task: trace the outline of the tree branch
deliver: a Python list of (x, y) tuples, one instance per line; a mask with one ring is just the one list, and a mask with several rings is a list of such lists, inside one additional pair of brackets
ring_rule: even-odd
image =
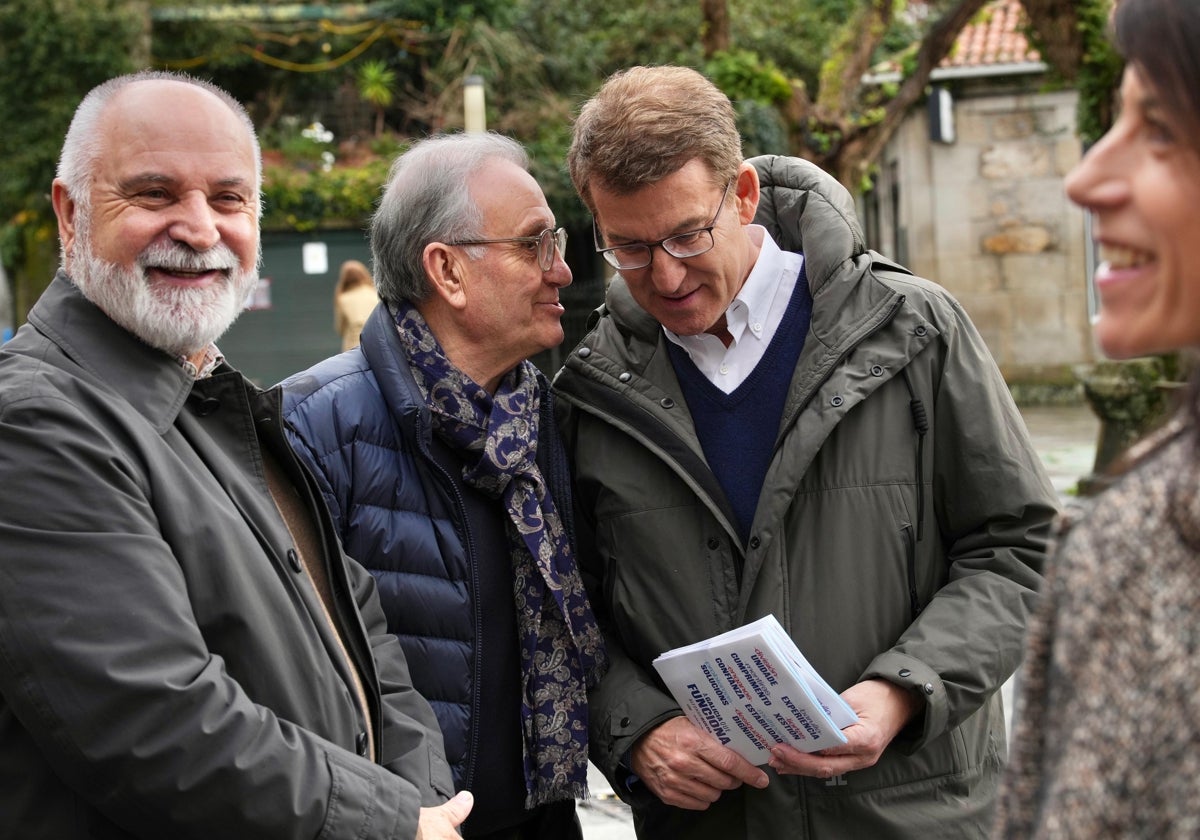
[(863, 7), (847, 24), (829, 58), (822, 67), (815, 111), (816, 118), (822, 122), (836, 124), (840, 123), (843, 131), (849, 127), (848, 117), (860, 109), (862, 78), (870, 69), (872, 56), (891, 23), (894, 0), (873, 0), (870, 4)]
[(702, 0), (701, 5), (703, 19), (702, 34), (703, 55), (706, 59), (710, 59), (717, 52), (729, 50), (731, 41), (729, 13), (727, 0)]
[(921, 43), (916, 55), (916, 67), (912, 74), (904, 78), (895, 95), (884, 106), (883, 119), (855, 131), (849, 136), (832, 162), (834, 175), (850, 188), (854, 188), (868, 165), (875, 160), (910, 110), (923, 98), (932, 72), (949, 52), (963, 29), (989, 0), (962, 0), (937, 21)]

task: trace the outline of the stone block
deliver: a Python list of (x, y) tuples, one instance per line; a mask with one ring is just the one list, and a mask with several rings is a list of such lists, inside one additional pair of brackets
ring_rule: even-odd
[(1028, 138), (1034, 134), (1036, 122), (1034, 113), (1029, 111), (1012, 113), (994, 117), (991, 126), (991, 139), (1002, 142)]
[(1062, 180), (1056, 176), (1047, 176), (1022, 180), (1014, 183), (1012, 191), (1017, 205), (1017, 213), (1026, 220), (1038, 220), (1045, 223), (1060, 219), (1069, 201), (1066, 196)]
[(967, 294), (960, 296), (956, 296), (978, 330), (997, 364), (1003, 366), (1011, 356), (1011, 332), (1012, 314), (1009, 298), (1002, 294)]
[(1003, 288), (1018, 297), (1052, 295), (1060, 296), (1064, 291), (1074, 287), (1066, 269), (1069, 261), (1065, 255), (1055, 250), (1033, 254), (1010, 254), (998, 259), (1003, 276)]
[(947, 258), (967, 258), (979, 254), (978, 239), (974, 232), (975, 226), (965, 215), (957, 216), (950, 209), (939, 204), (930, 244), (938, 251), (939, 260)]
[(1054, 164), (1054, 172), (1059, 177), (1065, 177), (1080, 161), (1082, 157), (1082, 146), (1078, 138), (1073, 135), (1056, 140), (1053, 148)]
[(1036, 131), (1045, 136), (1060, 136), (1075, 137), (1078, 94), (1074, 90), (1040, 94), (1038, 98), (1039, 107), (1034, 110), (1037, 122)]
[(944, 191), (958, 190), (965, 179), (976, 178), (981, 165), (981, 156), (987, 146), (959, 142), (949, 146), (934, 144), (930, 151), (930, 173), (931, 181), (935, 188)]
[(950, 257), (943, 255), (938, 260), (937, 275), (931, 278), (943, 286), (956, 297), (987, 295), (1001, 291), (1003, 287), (1000, 260), (996, 257), (977, 255), (958, 255)]
[(1051, 233), (1046, 227), (1038, 225), (1017, 224), (986, 237), (982, 240), (982, 248), (984, 252), (997, 255), (1020, 254), (1035, 254), (1048, 250), (1052, 247), (1054, 239)]
[(956, 106), (955, 122), (956, 134), (956, 143), (979, 146), (988, 143), (991, 139), (989, 129), (990, 120), (976, 109), (961, 106)]
[(956, 186), (934, 190), (931, 194), (933, 202), (931, 224), (933, 243), (940, 257), (967, 257), (978, 253), (978, 240), (974, 230), (976, 218), (987, 218), (982, 196), (986, 195), (979, 182), (969, 182), (965, 190), (961, 183)]
[(1051, 290), (1046, 294), (1025, 294), (1016, 296), (1013, 301), (1013, 319), (1011, 332), (1013, 353), (1011, 360), (1014, 365), (1068, 364), (1087, 355), (1078, 334), (1065, 329), (1063, 297)]
[(985, 148), (980, 156), (980, 173), (982, 177), (995, 180), (1005, 180), (1022, 179), (1044, 175), (1050, 171), (1050, 158), (1048, 150), (1043, 144), (1011, 142), (998, 144)]

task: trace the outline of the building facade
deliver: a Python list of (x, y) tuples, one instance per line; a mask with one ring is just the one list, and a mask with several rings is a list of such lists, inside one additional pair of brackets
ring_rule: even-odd
[(948, 288), (960, 300), (980, 330), (1009, 384), (1073, 384), (1073, 368), (1098, 359), (1090, 330), (1091, 297), (1084, 214), (1066, 198), (1062, 179), (1081, 158), (1081, 146), (1075, 130), (1077, 96), (1073, 90), (1047, 90), (1046, 69), (1020, 32), (1022, 11), (1018, 0), (999, 0), (960, 36), (956, 50), (933, 75), (929, 108), (911, 113), (880, 156), (874, 190), (863, 198), (862, 211), (872, 246)]

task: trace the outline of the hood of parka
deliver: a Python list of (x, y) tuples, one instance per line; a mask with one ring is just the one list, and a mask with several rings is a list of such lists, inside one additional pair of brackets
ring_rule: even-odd
[(764, 227), (783, 250), (804, 253), (806, 274), (812, 295), (819, 295), (830, 278), (848, 259), (855, 260), (866, 252), (865, 241), (852, 196), (838, 181), (815, 165), (801, 158), (765, 155), (749, 159), (758, 172), (760, 184), (760, 200), (754, 222)]

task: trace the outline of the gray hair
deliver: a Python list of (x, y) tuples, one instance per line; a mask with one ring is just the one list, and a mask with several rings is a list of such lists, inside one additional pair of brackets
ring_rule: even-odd
[(175, 81), (195, 86), (215, 95), (235, 114), (245, 127), (254, 147), (256, 171), (255, 191), (261, 197), (262, 167), (260, 147), (254, 125), (247, 111), (237, 99), (210, 82), (184, 74), (165, 71), (146, 70), (113, 78), (92, 89), (77, 107), (63, 144), (56, 175), (64, 184), (69, 196), (85, 214), (90, 208), (90, 196), (95, 174), (96, 164), (102, 152), (103, 138), (97, 129), (97, 125), (104, 111), (115, 95), (133, 83), (147, 81)]
[[(475, 134), (436, 135), (417, 142), (395, 160), (391, 167), (380, 204), (371, 221), (370, 237), (376, 286), (381, 298), (388, 302), (424, 300), (432, 291), (423, 266), (423, 251), (429, 243), (482, 238), (483, 216), (468, 187), (468, 181), (489, 161), (497, 158), (509, 161), (528, 171), (528, 155), (518, 142), (496, 133)], [(482, 249), (470, 249), (467, 253), (476, 259)]]

